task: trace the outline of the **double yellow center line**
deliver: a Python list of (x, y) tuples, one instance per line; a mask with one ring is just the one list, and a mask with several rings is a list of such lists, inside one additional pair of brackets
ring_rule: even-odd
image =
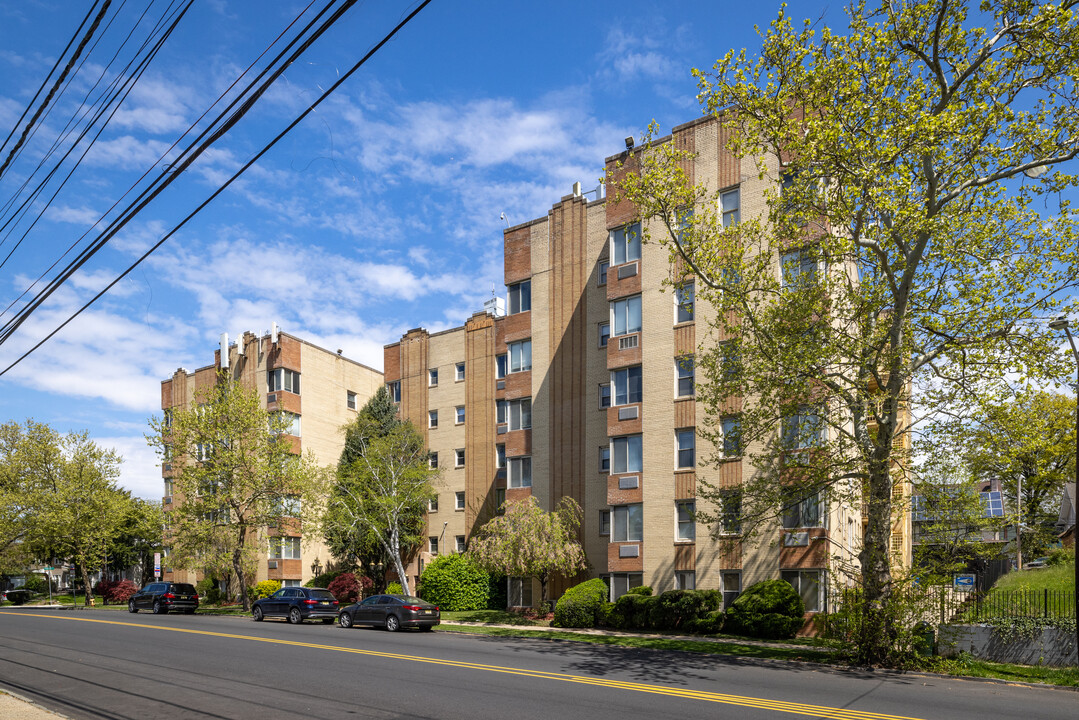
[(568, 674), (400, 654), (330, 645), (199, 630), (108, 620), (0, 611), (0, 614), (121, 626), (233, 639), (323, 650), (496, 673), (637, 692), (801, 715), (836, 720), (919, 720), (910, 717), (758, 698)]

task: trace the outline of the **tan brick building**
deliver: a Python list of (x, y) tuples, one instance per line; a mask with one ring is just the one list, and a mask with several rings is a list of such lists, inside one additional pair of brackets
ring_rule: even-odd
[[(161, 384), (161, 406), (164, 411), (176, 407), (187, 407), (194, 402), (198, 391), (215, 383), (219, 370), (227, 372), (231, 380), (257, 392), (267, 410), (294, 413), (292, 441), (296, 452), (311, 451), (320, 465), (335, 466), (344, 444), (343, 427), (353, 420), (356, 414), (383, 383), (382, 373), (350, 359), (278, 330), (260, 336), (247, 332), (230, 345), (224, 335), (221, 349), (215, 351), (214, 363), (189, 373), (182, 368)], [(286, 530), (260, 534), (255, 581), (278, 580), (285, 585), (301, 584), (312, 578), (315, 561), (324, 568), (332, 558), (320, 537), (305, 536), (299, 525)], [(167, 548), (162, 568), (165, 580), (196, 582), (196, 574), (169, 566)], [(167, 465), (163, 467), (164, 489), (163, 506), (167, 513), (173, 505), (171, 471)]]
[[(385, 349), (385, 378), (400, 402), (401, 414), (422, 429), (444, 475), (438, 501), (428, 515), (428, 544), (409, 570), (418, 574), (435, 553), (459, 550), (502, 501), (533, 495), (548, 510), (562, 495), (574, 498), (584, 509), (582, 538), (594, 575), (609, 579), (612, 598), (639, 584), (652, 585), (656, 592), (674, 588), (721, 588), (729, 599), (756, 581), (781, 577), (793, 583), (813, 610), (825, 610), (828, 571), (838, 563), (853, 569), (862, 532), (862, 516), (846, 506), (807, 507), (763, 542), (742, 548), (735, 533), (714, 539), (709, 528), (696, 529), (693, 516), (698, 473), (723, 486), (737, 486), (751, 469), (735, 456), (717, 467), (699, 467), (696, 460), (710, 453), (694, 430), (705, 422), (704, 407), (694, 399), (693, 357), (703, 337), (709, 307), (693, 307), (691, 286), (681, 293), (660, 289), (673, 272), (666, 249), (654, 244), (639, 244), (632, 206), (609, 199), (586, 200), (578, 191), (561, 199), (546, 215), (504, 231), (507, 314), (478, 312), (464, 326), (433, 334), (416, 328)], [(718, 193), (724, 214), (764, 215), (768, 178), (761, 180), (752, 161), (739, 161), (726, 151), (724, 132), (711, 117), (678, 126), (665, 141), (697, 155), (686, 167), (690, 180)], [(530, 591), (511, 584), (511, 602), (530, 603)], [(628, 151), (606, 159), (609, 172), (628, 157)]]

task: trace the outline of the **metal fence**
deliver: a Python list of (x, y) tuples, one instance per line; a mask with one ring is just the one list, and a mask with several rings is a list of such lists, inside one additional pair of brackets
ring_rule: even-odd
[(941, 592), (938, 600), (941, 622), (978, 622), (1000, 617), (1033, 618), (1051, 617), (1074, 618), (1076, 611), (1074, 591), (1044, 589), (1027, 591), (1022, 590), (986, 592), (975, 591), (967, 592)]

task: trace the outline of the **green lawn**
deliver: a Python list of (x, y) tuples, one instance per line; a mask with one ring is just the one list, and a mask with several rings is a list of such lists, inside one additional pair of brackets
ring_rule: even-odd
[(1074, 562), (1062, 565), (1011, 572), (1004, 575), (996, 582), (990, 592), (1021, 591), (1064, 590), (1074, 590)]

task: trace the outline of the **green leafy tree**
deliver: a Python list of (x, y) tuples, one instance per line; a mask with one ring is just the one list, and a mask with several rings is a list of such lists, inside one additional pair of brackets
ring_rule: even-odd
[(422, 598), (438, 606), (444, 611), (485, 610), (488, 604), (490, 588), (490, 574), (478, 565), (470, 555), (453, 553), (437, 557), (425, 566), (420, 581)]
[(117, 574), (131, 567), (139, 567), (141, 574), (139, 580), (140, 584), (145, 584), (153, 578), (153, 558), (155, 553), (162, 550), (162, 530), (164, 518), (160, 502), (131, 497), (128, 492), (129, 501), (124, 514), (117, 527), (117, 534), (110, 544), (107, 557), (109, 570)]
[(43, 477), (34, 469), (35, 459), (41, 455), (32, 449), (45, 447), (53, 442), (56, 434), (46, 425), (28, 420), (24, 426), (15, 422), (7, 422), (0, 426), (0, 571), (11, 573), (20, 571), (32, 559), (26, 554), (42, 508), (41, 503), (44, 490)]
[(493, 518), (483, 525), (470, 541), (468, 554), (489, 571), (511, 576), (538, 579), (541, 587), (541, 606), (548, 606), (548, 586), (551, 578), (555, 573), (568, 578), (589, 567), (584, 551), (577, 538), (577, 533), (581, 520), (581, 508), (572, 498), (563, 497), (552, 512), (545, 511), (534, 497), (530, 496), (524, 500), (508, 503), (504, 514)]
[[(743, 531), (749, 539), (797, 499), (815, 495), (859, 507), (867, 520), (858, 573), (866, 613), (855, 640), (857, 662), (888, 665), (895, 642), (892, 559), (893, 485), (907, 481), (910, 426), (903, 420), (915, 397), (918, 411), (960, 410), (977, 399), (997, 395), (1010, 377), (1063, 377), (1068, 367), (1043, 318), (1077, 308), (1072, 295), (1079, 278), (1079, 236), (1064, 191), (1077, 185), (1072, 162), (1079, 153), (1079, 97), (1075, 82), (1079, 29), (1072, 1), (1054, 4), (1023, 0), (1003, 0), (974, 9), (964, 0), (852, 4), (849, 35), (809, 23), (797, 29), (783, 12), (763, 34), (759, 57), (731, 51), (708, 72), (697, 71), (701, 101), (727, 130), (727, 148), (771, 182), (762, 199), (767, 212), (725, 226), (714, 189), (692, 185), (684, 169), (688, 156), (672, 143), (646, 143), (610, 180), (616, 199), (629, 199), (643, 220), (645, 240), (664, 244), (693, 276), (698, 301), (711, 307), (710, 331), (697, 356), (699, 395), (712, 420), (706, 435), (721, 448), (719, 417), (740, 397), (741, 451), (756, 471), (743, 488)], [(704, 484), (701, 496), (716, 499), (716, 488)]]
[(167, 417), (149, 421), (154, 432), (147, 440), (173, 467), (174, 495), (180, 499), (167, 514), (168, 531), (174, 564), (220, 576), (231, 572), (238, 582), (244, 610), (249, 609), (249, 577), (259, 550), (259, 536), (266, 528), (292, 524), (305, 519), (317, 505), (325, 480), (312, 455), (296, 455), (287, 436), (291, 420), (282, 414), (265, 411), (257, 394), (223, 378), (200, 394), (191, 408), (173, 408)]

